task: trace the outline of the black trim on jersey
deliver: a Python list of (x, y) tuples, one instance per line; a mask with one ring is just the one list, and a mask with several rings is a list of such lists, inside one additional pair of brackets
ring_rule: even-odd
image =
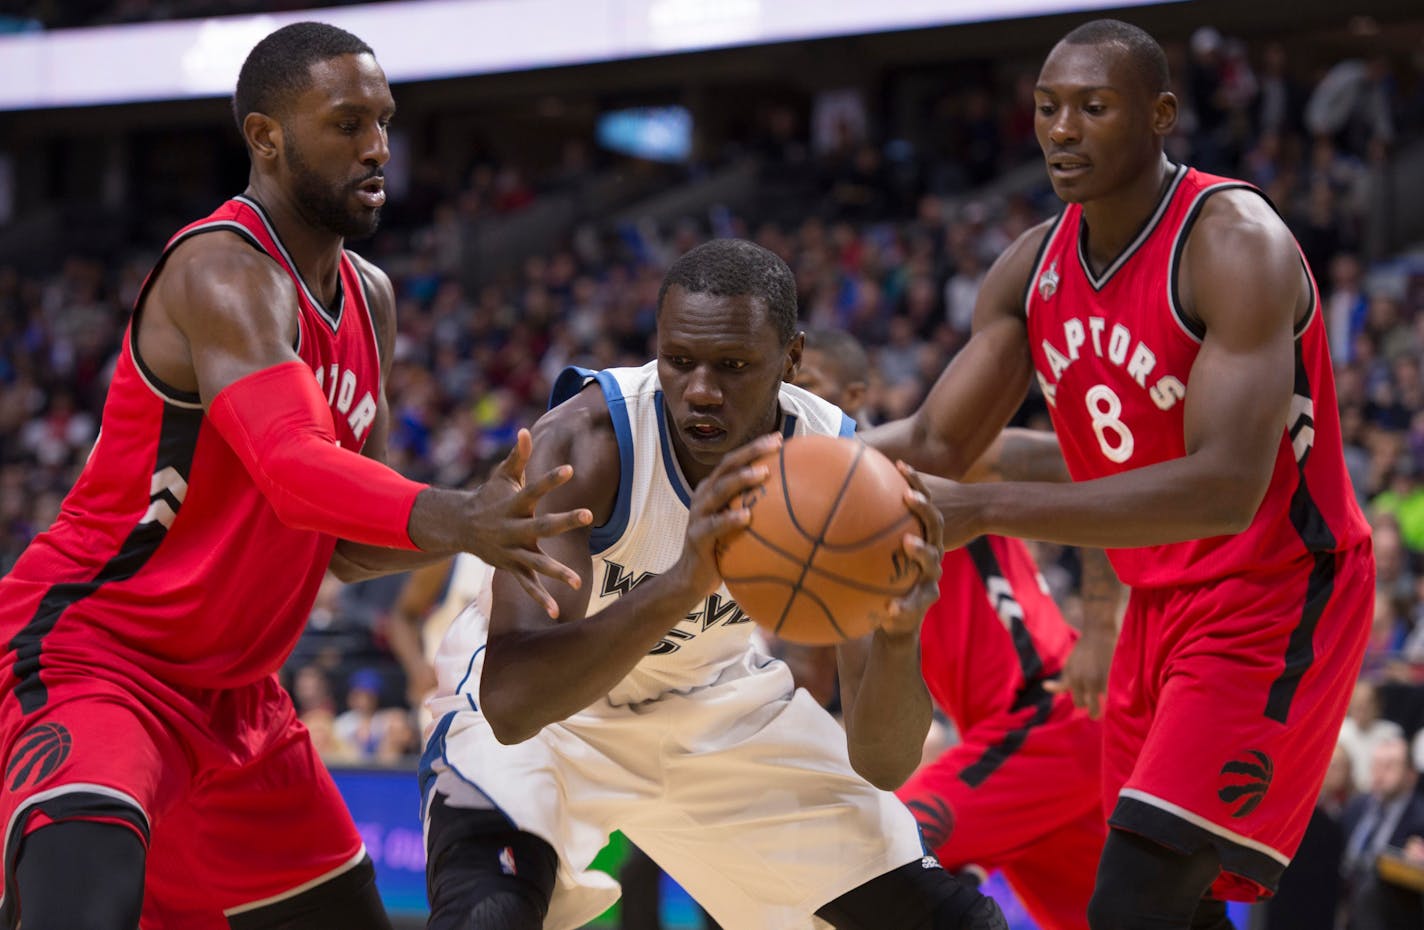
[(1037, 281), (1043, 270), (1042, 265), (1047, 252), (1062, 224), (1067, 212), (1065, 208), (1056, 216), (1036, 251), (1034, 262), (1022, 293), (1020, 303), (1027, 319), (1032, 294), (1035, 288)]
[(1005, 734), (1001, 740), (991, 746), (974, 762), (960, 771), (958, 777), (971, 788), (977, 788), (1005, 763), (1020, 749), (1031, 731), (1048, 720), (1051, 715), (1056, 697), (1045, 690), (1041, 681), (1033, 681), (1020, 691), (1015, 700), (1013, 710), (1019, 710), (1032, 706), (1035, 712), (1021, 725)]
[(339, 272), (337, 278), (337, 290), (335, 298), (334, 311), (328, 309), (306, 282), (297, 264), (279, 234), (275, 225), (263, 206), (256, 200), (244, 195), (238, 195), (231, 199), (246, 205), (254, 211), (265, 227), (289, 269), (294, 280), (316, 310), (318, 314), (334, 333), (338, 330), (345, 307), (345, 294)]
[(1133, 797), (1119, 797), (1109, 820), (1109, 825), (1148, 838), (1179, 852), (1188, 853), (1211, 847), (1216, 851), (1223, 870), (1246, 878), (1273, 892), (1277, 889), (1282, 874), (1286, 866), (1271, 856), (1193, 823), (1170, 811)]
[[(1314, 661), (1313, 636), (1321, 616), (1333, 593), (1336, 571), (1336, 539), (1320, 509), (1313, 499), (1306, 479), (1305, 468), (1309, 455), (1297, 458), (1298, 482), (1290, 501), (1289, 518), (1307, 551), (1313, 554), (1315, 561), (1309, 577), (1300, 620), (1288, 639), (1282, 673), (1271, 685), (1264, 713), (1268, 718), (1283, 724), (1287, 722), (1292, 701), (1301, 679)], [(1313, 399), (1301, 340), (1295, 342), (1295, 363), (1294, 392), (1296, 396)], [(1301, 424), (1290, 424), (1288, 440), (1296, 438), (1293, 434)]]
[[(995, 612), (1005, 624), (1016, 653), (1024, 683), (1014, 698), (1010, 711), (1017, 712), (1032, 707), (1034, 712), (1022, 725), (1009, 732), (998, 742), (988, 748), (978, 760), (961, 770), (958, 777), (972, 788), (977, 788), (1021, 747), (1031, 730), (1045, 722), (1052, 713), (1055, 697), (1045, 690), (1043, 681), (1044, 665), (1025, 622), (1022, 605), (1018, 602), (987, 537), (980, 535), (965, 546), (984, 585), (986, 596)], [(1003, 590), (996, 592), (994, 580), (1001, 582)]]
[[(1012, 609), (1008, 611), (1006, 625), (1017, 655), (1024, 683), (1025, 692), (1042, 678), (1044, 670), (1042, 658), (1037, 651), (1031, 634), (1024, 621), (1023, 609), (1013, 594), (1013, 590), (994, 553), (987, 537), (980, 535), (965, 546), (984, 585), (986, 594), (992, 607), (1002, 621), (1006, 618), (1003, 601), (1009, 601)], [(1002, 580), (1006, 590), (1004, 594), (997, 594), (993, 589), (991, 579)]]
[(1313, 637), (1321, 617), (1333, 594), (1336, 575), (1336, 554), (1332, 552), (1315, 553), (1313, 568), (1308, 579), (1305, 599), (1299, 623), (1292, 631), (1287, 643), (1284, 668), (1270, 687), (1264, 713), (1266, 717), (1283, 725), (1287, 724), (1292, 702), (1301, 680), (1315, 659)]
[[(116, 553), (89, 581), (56, 583), (46, 592), (31, 618), (8, 643), (8, 649), (15, 654), (13, 673), (17, 680), (13, 692), (24, 713), (33, 713), (45, 705), (48, 698), (47, 688), (41, 678), (43, 640), (54, 628), (69, 607), (92, 594), (105, 584), (129, 579), (139, 572), (166, 538), (168, 527), (158, 520), (136, 523)], [(158, 439), (154, 473), (173, 467), (186, 482), (190, 475), (193, 456), (203, 417), (202, 409), (166, 405)]]
[(1100, 291), (1146, 241), (1162, 219), (1188, 169), (1185, 165), (1176, 165), (1175, 173), (1165, 187), (1154, 210), (1145, 220), (1131, 241), (1108, 265), (1100, 275), (1094, 273), (1087, 255), (1087, 228), (1080, 211), (1078, 219), (1077, 254), (1087, 281), (1094, 291)]
[(143, 811), (122, 799), (106, 794), (81, 790), (61, 793), (21, 808), (13, 818), (4, 841), (4, 895), (0, 902), (0, 928), (15, 930), (19, 927), (18, 891), (16, 873), (19, 849), (26, 834), (25, 829), (31, 814), (42, 813), (55, 822), (83, 819), (105, 822), (121, 821), (133, 827), (142, 837), (146, 847), (150, 840), (150, 829), (147, 817)]
[(240, 236), (262, 255), (270, 257), (259, 241), (251, 232), (235, 220), (214, 220), (192, 228), (176, 237), (167, 245), (147, 277), (135, 301), (132, 322), (129, 328), (130, 351), (135, 364), (144, 380), (165, 399), (177, 404), (190, 406), (202, 404), (199, 392), (182, 391), (169, 385), (156, 376), (141, 357), (138, 346), (138, 328), (145, 299), (173, 251), (182, 243), (200, 234), (212, 232), (231, 232)]

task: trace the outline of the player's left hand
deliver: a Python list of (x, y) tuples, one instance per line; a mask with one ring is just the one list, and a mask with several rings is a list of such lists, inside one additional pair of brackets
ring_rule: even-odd
[(919, 581), (906, 595), (894, 601), (880, 626), (880, 631), (889, 636), (917, 636), (925, 613), (939, 597), (938, 585), (942, 570), (941, 563), (944, 552), (942, 540), (943, 520), (939, 511), (930, 501), (929, 494), (919, 474), (901, 460), (896, 465), (910, 486), (905, 495), (905, 503), (922, 525), (923, 537), (912, 533), (905, 534), (902, 541), (904, 552), (919, 572)]
[(1076, 706), (1086, 709), (1091, 719), (1100, 719), (1104, 707), (1108, 676), (1116, 642), (1115, 636), (1093, 631), (1094, 627), (1086, 626), (1066, 660), (1060, 678), (1045, 682), (1045, 689), (1051, 693), (1070, 693)]

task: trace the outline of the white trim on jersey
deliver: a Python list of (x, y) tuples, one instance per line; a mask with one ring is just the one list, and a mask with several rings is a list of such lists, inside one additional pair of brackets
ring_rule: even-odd
[(1100, 275), (1095, 275), (1083, 247), (1084, 241), (1081, 211), (1079, 217), (1077, 241), (1075, 245), (1079, 261), (1090, 287), (1095, 291), (1100, 291), (1120, 268), (1125, 264), (1146, 241), (1157, 227), (1173, 200), (1177, 189), (1189, 170), (1185, 164), (1176, 166), (1176, 172), (1158, 203), (1154, 212), (1135, 238)]
[(341, 865), (313, 879), (273, 896), (227, 909), (222, 912), (225, 918), (253, 911), (295, 897), (356, 867), (368, 853), (363, 843), (354, 856)]
[(334, 332), (338, 329), (345, 303), (344, 290), (337, 293), (341, 303), (334, 314), (320, 301), (305, 281), (296, 263), (286, 248), (280, 236), (261, 205), (256, 201), (243, 195), (236, 195), (233, 199), (251, 208), (263, 224), (291, 272), (292, 276), (318, 314)]
[(1195, 826), (1234, 844), (1267, 856), (1285, 866), (1289, 865), (1290, 858), (1267, 845), (1221, 826), (1208, 819), (1166, 800), (1139, 790), (1124, 788), (1119, 793), (1119, 797), (1132, 799), (1171, 814)]

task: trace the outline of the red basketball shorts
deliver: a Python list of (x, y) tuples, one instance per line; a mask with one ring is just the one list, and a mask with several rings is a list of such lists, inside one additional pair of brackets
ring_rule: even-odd
[(1137, 833), (1183, 852), (1214, 846), (1224, 869), (1211, 891), (1218, 898), (1249, 901), (1271, 893), (1298, 846), (1317, 798), (1361, 664), (1372, 618), (1375, 576), (1369, 541), (1355, 548), (1306, 559), (1294, 570), (1230, 578), (1195, 587), (1141, 589), (1132, 593), (1111, 670), (1105, 723), (1104, 800), (1113, 827)]
[(945, 867), (952, 871), (971, 865), (1000, 870), (1042, 930), (1088, 930), (1087, 910), (1107, 829), (1100, 802), (1101, 727), (1081, 710), (1074, 710), (1069, 695), (1051, 698), (1049, 718), (1040, 724), (1021, 712), (985, 719), (960, 736), (962, 741), (916, 773), (897, 793), (915, 815), (927, 845)]
[(227, 691), (174, 690), (129, 667), (120, 672), (50, 666), (46, 668), (47, 701), (35, 712), (23, 715), (12, 693), (0, 698), (0, 817), (5, 825), (3, 885), (0, 891), (0, 927), (14, 919), (13, 876), (21, 839), (47, 824), (73, 820), (108, 821), (134, 830), (147, 845), (143, 930), (227, 930), (225, 915), (276, 902), (357, 864), (365, 852), (341, 797), (275, 678)]

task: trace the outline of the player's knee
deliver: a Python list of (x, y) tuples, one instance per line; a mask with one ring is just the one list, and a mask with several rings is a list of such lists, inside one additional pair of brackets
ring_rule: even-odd
[(552, 847), (539, 837), (517, 830), (497, 811), (473, 811), (448, 807), (438, 795), (431, 808), (430, 837), (431, 845), (427, 887), (431, 908), (428, 930), (540, 930), (554, 889), (558, 859)]
[(1091, 930), (1137, 930), (1142, 927), (1168, 926), (1188, 928), (1220, 867), (1215, 851), (1209, 847), (1186, 853), (1170, 849), (1150, 839), (1115, 829), (1110, 833), (1101, 858), (1093, 895), (1089, 902), (1088, 919)]
[(855, 888), (818, 910), (817, 915), (838, 930), (878, 930), (891, 926), (905, 930), (1008, 930), (1007, 922), (994, 901), (955, 879), (927, 858), (885, 873)]
[(145, 849), (138, 835), (123, 826), (91, 821), (71, 821), (45, 826), (24, 839), (16, 868), (16, 881), (25, 930), (128, 930), (137, 925), (143, 900)]

